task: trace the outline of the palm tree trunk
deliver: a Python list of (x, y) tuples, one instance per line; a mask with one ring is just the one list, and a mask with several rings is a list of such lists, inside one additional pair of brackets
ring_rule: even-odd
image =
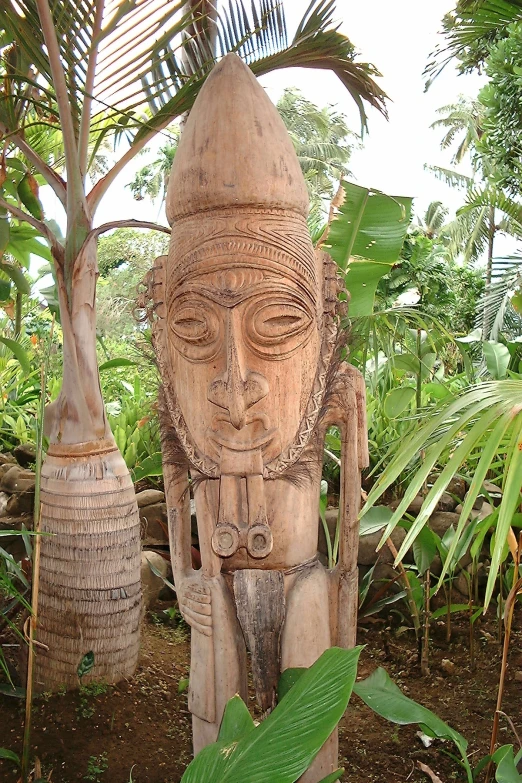
[(42, 470), (41, 503), (41, 523), (42, 537), (40, 568), (40, 601), (37, 638), (46, 648), (39, 648), (36, 666), (35, 689), (48, 691), (79, 686), (77, 669), (86, 653), (94, 652), (94, 667), (85, 678), (114, 682), (132, 675), (137, 664), (141, 605), (140, 567), (140, 527), (134, 489), (128, 470), (110, 432), (102, 399), (96, 356), (95, 289), (97, 272), (95, 239), (85, 242), (74, 264), (73, 285), (67, 288), (62, 259), (56, 259), (57, 276), (63, 337), (63, 383), (59, 398), (46, 409), (45, 425), (50, 445)]
[(491, 283), (493, 258), (494, 243), (496, 231), (495, 216), (495, 207), (491, 205), (489, 209), (488, 226), (488, 249), (486, 271), (486, 286), (489, 287)]
[[(488, 223), (488, 246), (485, 279), (485, 293), (486, 295), (491, 285), (493, 261), (494, 243), (496, 233), (495, 214), (495, 208), (492, 204), (489, 208)], [(482, 329), (482, 339), (484, 340), (489, 339), (487, 317), (487, 312), (485, 307), (484, 311)]]

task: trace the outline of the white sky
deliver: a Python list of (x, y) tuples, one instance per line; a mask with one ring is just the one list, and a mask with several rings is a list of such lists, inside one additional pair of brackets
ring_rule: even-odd
[[(350, 166), (359, 184), (383, 190), (389, 195), (415, 196), (414, 214), (422, 214), (431, 200), (442, 200), (452, 211), (462, 204), (462, 195), (436, 180), (432, 174), (424, 171), (424, 164), (450, 166), (450, 154), (439, 150), (441, 131), (430, 129), (430, 125), (437, 117), (436, 111), (439, 107), (456, 101), (460, 93), (474, 98), (483, 82), (477, 75), (458, 76), (453, 66), (449, 65), (425, 94), (422, 72), (438, 40), (442, 16), (454, 7), (456, 0), (402, 0), (396, 4), (386, 0), (363, 3), (358, 0), (337, 0), (337, 17), (342, 23), (341, 29), (352, 41), (359, 51), (361, 60), (372, 62), (383, 74), (380, 84), (390, 97), (388, 122), (374, 109), (369, 109), (369, 134), (365, 137), (363, 149), (354, 153)], [(288, 69), (271, 74), (260, 79), (274, 102), (285, 87), (297, 86), (305, 97), (321, 106), (331, 103), (346, 115), (353, 130), (359, 132), (360, 125), (357, 109), (349, 94), (333, 74), (309, 69)], [(165, 221), (164, 214), (147, 200), (136, 202), (124, 185), (131, 180), (135, 171), (147, 161), (148, 157), (138, 156), (116, 181), (100, 206), (96, 220), (97, 224), (113, 220), (130, 218)], [(309, 4), (309, 0), (284, 0), (289, 30), (293, 30)]]

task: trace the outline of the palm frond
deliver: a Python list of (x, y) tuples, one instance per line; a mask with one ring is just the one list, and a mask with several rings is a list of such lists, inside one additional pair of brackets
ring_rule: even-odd
[(460, 61), (460, 72), (466, 72), (481, 66), (488, 56), (490, 44), (504, 35), (507, 27), (515, 21), (522, 19), (522, 0), (460, 0), (454, 11), (446, 16), (443, 21), (445, 42), (436, 47), (424, 72), (428, 78), (427, 88), (442, 71), (454, 58)]
[(473, 179), (453, 170), (437, 166), (432, 166), (425, 164), (424, 169), (432, 173), (438, 179), (444, 182), (451, 187), (469, 188), (473, 183)]
[[(241, 29), (232, 25), (230, 14), (219, 12), (216, 23), (219, 31), (218, 38), (221, 47), (216, 59), (227, 51), (239, 52), (257, 76), (282, 68), (303, 67), (332, 70), (350, 93), (359, 109), (363, 129), (368, 124), (364, 103), (373, 106), (386, 116), (386, 95), (373, 79), (381, 75), (373, 65), (357, 62), (355, 50), (349, 39), (339, 32), (333, 22), (335, 7), (333, 0), (313, 0), (304, 15), (293, 38), (288, 45), (285, 19), (283, 9), (278, 0), (253, 0), (248, 12), (242, 0), (229, 0), (237, 11), (235, 18), (243, 20)], [(188, 45), (185, 41), (176, 51), (168, 41), (155, 49), (152, 60), (155, 67), (141, 77), (153, 115), (148, 128), (161, 129), (176, 116), (190, 109), (206, 76), (214, 64), (214, 59), (209, 60), (198, 73), (194, 73), (188, 79), (181, 62), (180, 50), (187, 50)], [(142, 138), (139, 131), (136, 140)]]
[(492, 270), (492, 280), (478, 304), (476, 318), (476, 325), (483, 330), (483, 339), (497, 340), (503, 328), (506, 317), (511, 307), (510, 303), (513, 293), (522, 284), (522, 257), (513, 256), (494, 260)]
[[(489, 603), (497, 575), (513, 514), (520, 503), (520, 487), (522, 483), (522, 392), (519, 380), (501, 380), (477, 384), (442, 406), (435, 414), (431, 411), (428, 419), (412, 435), (395, 446), (395, 453), (371, 491), (361, 515), (365, 513), (399, 477), (421, 450), (425, 452), (423, 463), (410, 481), (404, 496), (384, 532), (381, 544), (389, 536), (437, 464), (446, 465), (424, 500), (420, 513), (410, 528), (397, 556), (397, 560), (401, 559), (419, 534), (449, 483), (466, 461), (475, 456), (479, 459), (464, 503), (453, 542), (446, 563), (451, 561), (469, 519), (470, 513), (492, 463), (500, 457), (506, 466), (503, 483), (504, 492), (499, 510), (495, 542), (486, 592), (485, 607)], [(439, 585), (446, 574), (444, 568), (440, 578)]]

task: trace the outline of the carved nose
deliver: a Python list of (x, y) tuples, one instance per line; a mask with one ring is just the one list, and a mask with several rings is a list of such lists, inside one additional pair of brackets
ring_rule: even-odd
[(246, 411), (261, 399), (268, 394), (268, 381), (262, 374), (247, 370), (243, 374), (240, 364), (232, 324), (230, 319), (227, 331), (227, 361), (225, 371), (214, 379), (209, 386), (207, 398), (216, 405), (228, 411), (232, 425), (239, 430), (245, 425), (245, 419)]

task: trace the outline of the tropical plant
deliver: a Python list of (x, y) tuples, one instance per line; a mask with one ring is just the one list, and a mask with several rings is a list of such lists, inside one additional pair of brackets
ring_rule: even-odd
[(419, 514), (410, 529), (398, 553), (400, 560), (420, 533), (449, 483), (466, 461), (471, 461), (475, 467), (470, 485), (448, 553), (448, 562), (444, 564), (439, 580), (441, 584), (465, 530), (474, 503), (493, 464), (501, 460), (504, 467), (502, 478), (502, 498), (495, 521), (495, 532), (491, 563), (485, 595), (485, 609), (491, 600), (500, 565), (506, 556), (507, 546), (514, 514), (520, 504), (520, 488), (522, 484), (522, 396), (520, 379), (506, 379), (481, 383), (465, 391), (436, 410), (409, 438), (402, 442), (369, 494), (363, 513), (368, 510), (407, 467), (411, 460), (422, 452), (422, 461), (384, 532), (382, 542), (388, 537), (437, 464), (444, 465), (425, 498)]
[[(156, 158), (139, 169), (132, 181), (125, 186), (131, 190), (134, 199), (140, 201), (146, 197), (154, 201), (159, 197), (162, 204), (166, 196), (168, 180), (176, 151), (179, 138), (179, 129), (173, 128), (169, 130), (173, 140), (160, 147)], [(145, 149), (141, 152), (144, 154), (149, 151)]]
[(443, 34), (445, 40), (438, 45), (432, 55), (425, 72), (429, 78), (428, 86), (452, 60), (462, 74), (475, 70), (481, 70), (490, 53), (490, 49), (496, 43), (509, 35), (509, 26), (522, 18), (522, 3), (518, 0), (457, 0), (456, 7), (443, 18)]
[[(283, 673), (279, 686), (279, 704), (257, 727), (244, 703), (238, 695), (228, 702), (223, 717), (217, 742), (205, 747), (190, 764), (182, 778), (182, 783), (197, 783), (204, 779), (206, 783), (234, 783), (247, 780), (251, 783), (261, 783), (269, 779), (273, 783), (294, 783), (304, 773), (334, 729), (346, 708), (354, 685), (360, 648), (350, 649), (330, 648), (307, 670), (290, 669)], [(320, 783), (332, 783), (340, 778), (344, 770), (337, 770)]]
[[(254, 2), (248, 10), (241, 2), (201, 15), (198, 3), (174, 3), (165, 7), (152, 0), (114, 5), (106, 0), (90, 0), (82, 5), (44, 0), (4, 0), (2, 7), (3, 40), (11, 44), (2, 51), (3, 92), (0, 107), (0, 132), (9, 150), (16, 147), (30, 166), (52, 189), (66, 212), (67, 226), (64, 240), (41, 218), (40, 205), (28, 199), (24, 210), (0, 197), (0, 206), (41, 233), (49, 242), (56, 275), (63, 340), (64, 370), (61, 392), (47, 412), (46, 421), (51, 446), (43, 473), (54, 480), (80, 465), (93, 484), (84, 483), (84, 499), (63, 485), (64, 499), (72, 519), (88, 513), (91, 545), (84, 553), (83, 567), (69, 567), (68, 590), (82, 608), (83, 635), (77, 644), (97, 646), (96, 660), (109, 681), (132, 671), (137, 659), (139, 615), (139, 551), (138, 518), (129, 473), (114, 445), (100, 389), (96, 349), (95, 292), (97, 273), (96, 243), (99, 235), (128, 221), (92, 226), (99, 203), (124, 166), (161, 130), (190, 109), (209, 71), (219, 57), (232, 50), (244, 57), (256, 74), (294, 65), (334, 71), (355, 100), (365, 125), (365, 102), (384, 110), (384, 94), (372, 78), (378, 72), (370, 65), (356, 62), (353, 44), (332, 25), (334, 5), (326, 0), (313, 0), (289, 42), (283, 10), (279, 3)], [(64, 645), (63, 635), (70, 624), (72, 604), (68, 604), (68, 622), (60, 618), (64, 575), (57, 579), (56, 564), (71, 556), (71, 543), (63, 532), (42, 545), (42, 602), (39, 630), (48, 642), (49, 651), (39, 656), (40, 680), (47, 689), (65, 683), (75, 688), (77, 660), (86, 650)], [(62, 131), (63, 167), (45, 161), (28, 139), (26, 129), (36, 123)], [(88, 192), (88, 174), (94, 151), (105, 139), (125, 140), (128, 147), (115, 163)], [(122, 519), (121, 503), (132, 510), (125, 523), (125, 540), (134, 542), (124, 564), (120, 546), (106, 547), (106, 541), (115, 519)], [(43, 525), (50, 532), (58, 533), (63, 527), (44, 496)], [(98, 590), (101, 602), (90, 602), (91, 614), (86, 619), (83, 598), (86, 590)], [(107, 476), (101, 507), (101, 486), (94, 476)], [(107, 477), (118, 474), (117, 487)], [(158, 226), (132, 222), (152, 229)]]

